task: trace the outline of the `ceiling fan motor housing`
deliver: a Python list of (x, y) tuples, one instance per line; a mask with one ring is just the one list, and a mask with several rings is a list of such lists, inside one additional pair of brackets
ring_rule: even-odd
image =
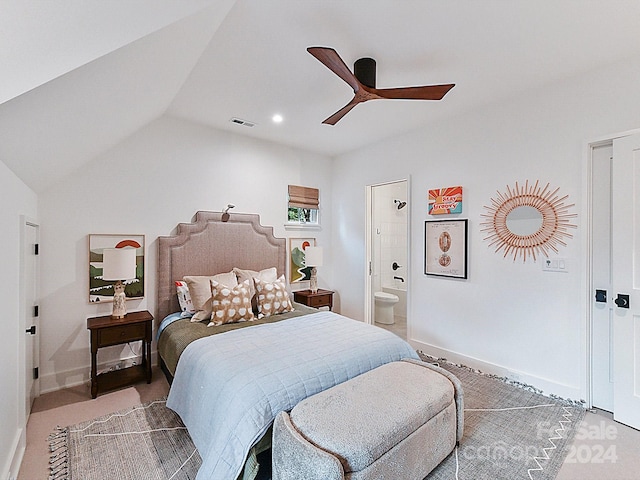
[(354, 66), (354, 74), (357, 79), (364, 85), (371, 88), (376, 88), (376, 62), (373, 58), (364, 57), (366, 58), (361, 58), (355, 61)]

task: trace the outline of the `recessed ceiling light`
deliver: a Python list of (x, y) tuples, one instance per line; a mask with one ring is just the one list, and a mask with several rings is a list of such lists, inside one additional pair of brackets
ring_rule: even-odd
[(280, 123), (284, 120), (283, 119), (282, 115), (278, 114), (276, 114), (272, 116), (272, 121), (275, 123)]

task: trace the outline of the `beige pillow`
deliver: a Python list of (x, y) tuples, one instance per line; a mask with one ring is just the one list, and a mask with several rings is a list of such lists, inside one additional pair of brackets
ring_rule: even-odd
[(211, 303), (212, 307), (211, 321), (207, 326), (216, 326), (229, 323), (233, 323), (254, 320), (253, 312), (251, 306), (250, 287), (249, 289), (250, 282), (248, 279), (235, 287), (231, 288), (219, 283), (212, 279), (210, 282), (212, 294), (212, 299)]
[(281, 313), (292, 311), (293, 307), (287, 290), (285, 276), (283, 275), (274, 282), (265, 282), (258, 278), (254, 278), (257, 293), (258, 311), (258, 319)]
[(238, 285), (246, 280), (250, 280), (250, 291), (252, 302), (252, 308), (257, 312), (257, 298), (255, 297), (256, 291), (253, 278), (258, 278), (266, 282), (275, 282), (277, 279), (277, 271), (276, 267), (273, 267), (259, 271), (245, 269), (241, 269), (234, 267), (233, 270), (237, 277)]
[(232, 272), (223, 273), (212, 276), (185, 276), (183, 279), (187, 284), (193, 305), (197, 312), (192, 316), (191, 321), (196, 322), (209, 319), (211, 314), (211, 298), (212, 294), (210, 281), (215, 280), (216, 282), (232, 288), (238, 285), (236, 274)]

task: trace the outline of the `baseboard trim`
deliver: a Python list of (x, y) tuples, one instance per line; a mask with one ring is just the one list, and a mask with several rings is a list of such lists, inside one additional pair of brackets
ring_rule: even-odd
[(408, 340), (413, 348), (426, 354), (438, 358), (444, 358), (453, 363), (460, 364), (473, 368), (486, 373), (508, 378), (508, 379), (530, 385), (540, 390), (546, 395), (555, 395), (565, 399), (580, 400), (583, 396), (580, 387), (576, 386), (559, 383), (555, 381), (485, 361), (456, 352), (413, 340)]
[[(64, 371), (45, 374), (40, 376), (40, 394), (48, 393), (89, 383), (90, 379), (91, 365), (84, 366)], [(133, 360), (141, 361), (141, 356), (132, 355), (131, 356), (109, 361), (104, 363), (99, 363), (97, 368), (98, 372), (106, 370), (108, 366), (121, 361), (129, 362)], [(151, 357), (151, 361), (153, 366), (157, 365), (157, 352), (152, 350)]]
[(5, 465), (0, 475), (0, 478), (10, 480), (17, 479), (22, 460), (26, 449), (26, 426), (18, 429), (15, 436)]

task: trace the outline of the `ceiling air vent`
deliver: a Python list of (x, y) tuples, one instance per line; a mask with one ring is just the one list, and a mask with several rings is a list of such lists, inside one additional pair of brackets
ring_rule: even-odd
[(235, 117), (230, 119), (230, 122), (238, 125), (242, 125), (248, 127), (254, 127), (256, 124), (253, 122), (251, 122), (237, 118), (236, 119)]

